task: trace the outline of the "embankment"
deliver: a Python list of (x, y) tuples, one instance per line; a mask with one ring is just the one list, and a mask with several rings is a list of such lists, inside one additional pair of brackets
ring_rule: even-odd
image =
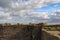
[(42, 31), (42, 40), (60, 40), (59, 38), (48, 33), (44, 31)]

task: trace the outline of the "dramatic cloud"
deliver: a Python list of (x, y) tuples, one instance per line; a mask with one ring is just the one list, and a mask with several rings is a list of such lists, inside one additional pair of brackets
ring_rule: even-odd
[(53, 3), (59, 3), (60, 1), (60, 0), (0, 0), (0, 6), (4, 8), (9, 8), (7, 7), (11, 8), (10, 7), (14, 9), (16, 8), (19, 9), (17, 8), (21, 9), (25, 9), (23, 10), (28, 9), (33, 9), (33, 8), (42, 6)]
[[(60, 18), (60, 12), (57, 11), (53, 11), (52, 14), (51, 13), (49, 14), (49, 12), (35, 12), (33, 11), (35, 8), (42, 8), (42, 7), (46, 7), (47, 5), (49, 5), (49, 4), (55, 4), (60, 2), (60, 0), (0, 0), (0, 20), (1, 22), (10, 22), (10, 23), (17, 23), (17, 22), (21, 22), (22, 23), (22, 22), (25, 22), (26, 23), (26, 22), (53, 22), (53, 21), (56, 22), (56, 21), (59, 21), (60, 19), (59, 18)], [(26, 21), (25, 21), (26, 20)], [(54, 20), (55, 20), (55, 21)]]

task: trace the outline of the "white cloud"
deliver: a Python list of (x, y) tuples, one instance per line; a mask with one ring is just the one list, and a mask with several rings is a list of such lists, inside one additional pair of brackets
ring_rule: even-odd
[(0, 16), (9, 16), (9, 14), (8, 13), (0, 12)]
[(5, 20), (12, 19), (12, 16), (11, 18), (10, 13), (6, 13), (2, 11), (0, 11), (0, 20)]
[[(38, 7), (40, 8), (40, 7), (43, 7), (49, 4), (58, 3), (60, 2), (60, 0), (30, 0), (28, 2), (25, 2), (24, 1), (22, 2), (22, 0), (18, 0), (18, 1), (14, 0), (12, 1), (12, 0), (0, 0), (0, 21), (3, 18), (3, 19), (7, 19), (7, 21), (9, 21), (12, 22), (13, 19), (16, 20), (20, 21), (20, 18), (21, 20), (25, 21), (26, 19), (27, 21), (34, 21), (35, 22), (36, 21), (37, 22), (37, 21), (41, 21), (41, 20), (44, 21), (44, 20), (46, 21), (50, 19), (56, 20), (55, 19), (60, 17), (60, 12), (59, 12), (59, 16), (58, 16), (58, 12), (55, 12), (51, 15), (48, 12), (33, 12), (33, 10), (34, 8), (38, 8)], [(54, 18), (54, 19), (53, 18)], [(35, 19), (36, 19), (36, 20)]]
[(30, 0), (27, 2), (22, 1), (24, 0), (18, 0), (16, 3), (15, 0), (11, 1), (13, 0), (0, 0), (0, 6), (4, 8), (11, 8), (16, 9), (14, 8), (19, 9), (17, 8), (25, 10), (26, 9), (33, 9), (34, 8), (46, 6), (47, 4), (56, 3), (60, 2), (60, 0)]
[(49, 19), (50, 18), (48, 12), (33, 12), (31, 13), (32, 17), (39, 17), (43, 19)]

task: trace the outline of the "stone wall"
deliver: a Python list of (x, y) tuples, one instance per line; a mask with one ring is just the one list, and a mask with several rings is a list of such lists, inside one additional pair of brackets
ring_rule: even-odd
[(41, 40), (41, 28), (39, 27), (30, 26), (26, 26), (21, 28), (19, 27), (0, 27), (0, 40)]

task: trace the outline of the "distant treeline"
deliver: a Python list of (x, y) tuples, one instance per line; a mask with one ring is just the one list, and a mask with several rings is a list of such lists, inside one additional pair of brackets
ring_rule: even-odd
[(46, 27), (60, 27), (60, 24), (50, 25), (49, 25), (46, 23), (35, 23), (23, 24), (17, 23), (17, 24), (5, 23), (4, 24), (0, 24), (0, 27), (3, 27), (1, 26), (6, 27), (12, 27), (17, 26), (15, 27), (25, 26), (29, 25), (37, 27), (37, 26)]
[(5, 26), (3, 27), (7, 26), (5, 27), (17, 26), (25, 26), (29, 25), (34, 26), (41, 26), (45, 23), (37, 23), (37, 24), (35, 23), (31, 24), (33, 23), (25, 24), (21, 24), (19, 23), (15, 24), (7, 23), (3, 23), (5, 24), (0, 24), (0, 26)]

